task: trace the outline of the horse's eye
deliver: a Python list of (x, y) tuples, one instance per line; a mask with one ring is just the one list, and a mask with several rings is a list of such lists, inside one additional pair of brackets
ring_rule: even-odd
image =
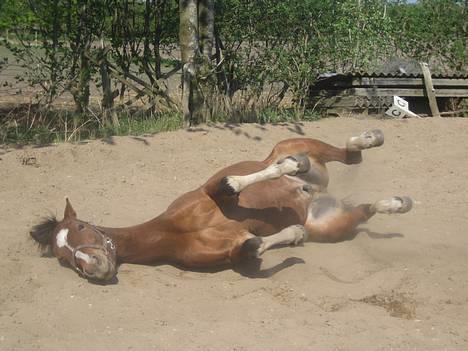
[(80, 224), (78, 226), (78, 230), (82, 231), (84, 229), (84, 225)]

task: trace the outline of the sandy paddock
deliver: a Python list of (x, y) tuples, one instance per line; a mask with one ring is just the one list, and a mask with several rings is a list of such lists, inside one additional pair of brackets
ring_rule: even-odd
[[(468, 350), (468, 231), (468, 119), (438, 119), (386, 121), (337, 118), (295, 125), (256, 125), (204, 127), (145, 137), (121, 137), (79, 144), (63, 144), (37, 148), (0, 148), (0, 350), (214, 350)], [(366, 152), (362, 165), (350, 166), (332, 163), (330, 193), (353, 202), (373, 201), (395, 195), (409, 195), (416, 201), (413, 210), (405, 215), (378, 215), (361, 227), (358, 235), (352, 240), (336, 244), (307, 244), (302, 247), (271, 250), (263, 256), (262, 273), (250, 278), (230, 269), (212, 272), (193, 272), (166, 265), (153, 266), (121, 265), (117, 284), (102, 286), (88, 283), (71, 270), (61, 267), (55, 258), (41, 257), (28, 235), (29, 228), (48, 212), (62, 216), (65, 196), (69, 196), (80, 218), (97, 224), (115, 226), (135, 224), (155, 216), (180, 194), (198, 186), (217, 170), (236, 161), (264, 158), (275, 143), (283, 139), (304, 135), (342, 146), (348, 136), (373, 128), (381, 128), (387, 137), (384, 146)]]

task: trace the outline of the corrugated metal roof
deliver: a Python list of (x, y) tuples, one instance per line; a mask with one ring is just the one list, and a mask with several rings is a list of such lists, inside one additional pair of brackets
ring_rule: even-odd
[[(359, 77), (368, 77), (391, 78), (423, 78), (422, 72), (418, 73), (410, 73), (400, 72), (394, 73), (374, 72), (376, 71), (368, 72), (362, 71), (360, 72), (349, 72), (348, 75)], [(449, 78), (459, 79), (468, 78), (468, 74), (466, 73), (459, 72), (443, 73), (431, 72), (431, 76), (434, 78), (440, 78), (451, 79)]]
[[(329, 73), (329, 72), (318, 75), (317, 80), (321, 81), (329, 79), (337, 80), (341, 78), (361, 78), (365, 77), (374, 78), (424, 78), (422, 73), (409, 73), (399, 72), (391, 73), (371, 71), (354, 71), (356, 72), (338, 73)], [(468, 73), (458, 72), (454, 72), (450, 73), (431, 73), (432, 78), (457, 79), (468, 79)]]

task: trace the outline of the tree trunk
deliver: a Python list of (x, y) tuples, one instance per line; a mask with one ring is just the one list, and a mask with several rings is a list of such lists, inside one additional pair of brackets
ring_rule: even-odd
[(214, 30), (214, 4), (213, 0), (179, 0), (180, 21), (179, 32), (181, 55), (183, 66), (182, 83), (183, 87), (182, 98), (185, 126), (197, 124), (207, 120), (209, 102), (207, 96), (211, 95), (212, 88), (208, 78), (211, 74), (210, 70), (211, 66), (211, 54), (213, 46)]
[(151, 56), (150, 42), (151, 38), (151, 28), (150, 28), (152, 12), (151, 9), (151, 0), (146, 0), (145, 4), (144, 19), (143, 36), (144, 34), (143, 43), (143, 57), (141, 63), (142, 63), (142, 67), (149, 80), (151, 85), (153, 85), (155, 81), (155, 78), (152, 71), (150, 66)]
[(199, 0), (198, 14), (199, 22), (199, 31), (200, 49), (202, 54), (206, 59), (207, 62), (210, 62), (211, 58), (214, 39), (214, 0)]
[[(53, 16), (54, 14), (52, 33), (52, 37), (51, 58), (51, 71), (50, 78), (51, 82), (49, 91), (48, 92), (47, 102), (47, 106), (50, 106), (57, 93), (57, 79), (58, 81), (57, 67), (59, 66), (57, 62), (57, 52), (59, 44), (60, 26), (58, 17), (59, 9), (59, 1), (55, 0), (53, 3)], [(46, 36), (43, 36), (44, 44), (42, 45), (46, 48), (48, 44), (45, 44)]]
[(109, 114), (111, 117), (113, 127), (117, 127), (120, 125), (117, 114), (116, 112), (112, 110), (114, 104), (114, 100), (118, 93), (117, 91), (113, 92), (112, 90), (111, 77), (110, 77), (108, 64), (106, 56), (106, 51), (104, 45), (104, 40), (105, 39), (101, 38), (101, 58), (99, 64), (99, 69), (101, 77), (102, 89), (103, 95), (101, 103), (104, 123), (108, 124), (108, 120)]
[(183, 78), (182, 105), (184, 116), (184, 125), (188, 126), (195, 123), (195, 112), (200, 106), (195, 106), (198, 101), (194, 101), (194, 90), (196, 90), (196, 60), (199, 55), (198, 24), (197, 0), (179, 0), (179, 6), (180, 16), (179, 37), (181, 54), (181, 58), (183, 65), (182, 80)]
[(162, 77), (161, 66), (161, 62), (160, 47), (161, 37), (163, 33), (162, 21), (163, 17), (164, 19), (167, 2), (167, 0), (152, 0), (156, 2), (156, 8), (154, 13), (155, 29), (155, 33), (153, 43), (153, 47), (155, 62), (155, 73), (158, 80)]
[(80, 55), (80, 70), (77, 88), (76, 91), (76, 96), (74, 96), (75, 104), (76, 108), (76, 112), (80, 114), (86, 111), (89, 105), (90, 92), (90, 88), (89, 84), (91, 77), (90, 67), (89, 60), (87, 56), (89, 52), (89, 48), (84, 48)]

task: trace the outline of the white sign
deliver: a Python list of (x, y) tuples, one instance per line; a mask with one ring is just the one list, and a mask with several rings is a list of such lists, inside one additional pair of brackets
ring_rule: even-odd
[(393, 100), (393, 105), (384, 113), (392, 117), (401, 118), (406, 117), (404, 116), (415, 117), (419, 117), (419, 116), (410, 111), (408, 102), (400, 97), (394, 95)]
[(407, 101), (397, 96), (394, 96), (393, 99), (393, 103), (394, 105), (402, 108), (402, 109), (409, 110), (409, 105)]

